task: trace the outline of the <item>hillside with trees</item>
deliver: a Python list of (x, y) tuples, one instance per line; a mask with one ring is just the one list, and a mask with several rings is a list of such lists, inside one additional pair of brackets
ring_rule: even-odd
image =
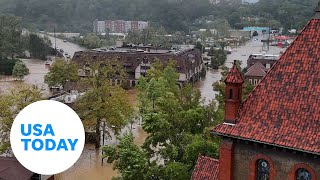
[[(0, 0), (0, 13), (10, 13), (23, 18), (23, 25), (29, 29), (53, 31), (54, 26), (59, 31), (65, 31), (82, 32), (87, 33), (92, 31), (92, 21), (96, 19), (108, 19), (139, 20), (150, 21), (154, 27), (158, 27), (163, 26), (167, 32), (181, 31), (188, 32), (196, 28), (207, 28), (210, 24), (207, 23), (218, 19), (224, 19), (228, 21), (231, 27), (240, 28), (247, 25), (264, 25), (268, 24), (270, 19), (274, 26), (282, 26), (287, 29), (294, 28), (300, 29), (313, 14), (313, 7), (316, 7), (318, 0), (261, 0), (257, 3), (252, 5), (241, 5), (231, 4), (211, 5), (208, 0), (163, 0), (159, 1), (149, 0), (92, 0), (90, 1), (84, 0)], [(244, 17), (249, 17), (257, 19), (254, 22), (246, 20)]]

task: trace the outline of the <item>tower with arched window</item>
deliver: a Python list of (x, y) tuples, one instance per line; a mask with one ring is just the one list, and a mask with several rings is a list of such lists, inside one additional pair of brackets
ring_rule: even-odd
[[(266, 75), (242, 104), (240, 95), (242, 83), (241, 75), (234, 64), (225, 81), (226, 85), (225, 117), (224, 122), (213, 128), (212, 133), (221, 137), (220, 152), (219, 160), (216, 160), (200, 156), (193, 174), (192, 179), (197, 180), (320, 180), (320, 2), (315, 11), (315, 14), (291, 45), (284, 53), (278, 61)], [(211, 164), (211, 168), (205, 164)]]

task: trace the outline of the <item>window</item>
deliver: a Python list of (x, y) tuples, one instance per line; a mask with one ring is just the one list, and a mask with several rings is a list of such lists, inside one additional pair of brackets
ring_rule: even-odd
[(296, 176), (295, 180), (310, 180), (312, 179), (311, 174), (309, 171), (303, 168), (299, 168), (296, 172)]
[(257, 79), (254, 79), (254, 85), (257, 85)]
[(229, 94), (229, 99), (232, 99), (233, 97), (233, 91), (234, 90), (230, 89)]
[(262, 159), (259, 159), (257, 162), (256, 176), (256, 180), (269, 180), (270, 178), (270, 168), (269, 164), (266, 160)]
[(252, 84), (252, 79), (249, 79), (249, 83)]

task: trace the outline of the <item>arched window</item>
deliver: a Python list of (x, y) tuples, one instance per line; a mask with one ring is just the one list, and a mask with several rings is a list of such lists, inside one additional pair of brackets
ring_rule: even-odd
[(233, 89), (230, 89), (229, 94), (229, 99), (232, 99), (233, 97)]
[(295, 180), (310, 180), (312, 179), (311, 174), (308, 170), (303, 168), (298, 168), (300, 169), (297, 169), (296, 173), (295, 177), (296, 176)]
[(262, 159), (259, 159), (257, 162), (256, 176), (256, 180), (269, 180), (270, 178), (270, 168), (269, 164), (266, 160)]

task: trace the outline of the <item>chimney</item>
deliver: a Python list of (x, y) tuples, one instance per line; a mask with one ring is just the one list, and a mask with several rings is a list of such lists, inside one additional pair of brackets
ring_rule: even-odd
[(226, 85), (225, 94), (225, 113), (224, 122), (227, 123), (235, 124), (242, 97), (242, 86), (244, 82), (244, 80), (241, 74), (236, 65), (236, 59), (233, 64), (233, 66), (227, 75), (226, 79), (224, 81)]

